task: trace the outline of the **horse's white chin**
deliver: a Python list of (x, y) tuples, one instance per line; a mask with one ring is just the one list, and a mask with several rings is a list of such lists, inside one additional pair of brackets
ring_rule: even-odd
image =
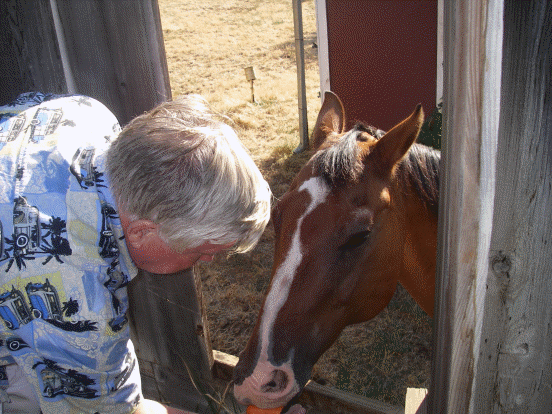
[(241, 386), (234, 386), (234, 396), (239, 403), (243, 405), (253, 405), (262, 409), (271, 409), (285, 406), (290, 400), (298, 394), (300, 390), (299, 386), (295, 386), (289, 391), (283, 393), (271, 394), (262, 393), (245, 383)]

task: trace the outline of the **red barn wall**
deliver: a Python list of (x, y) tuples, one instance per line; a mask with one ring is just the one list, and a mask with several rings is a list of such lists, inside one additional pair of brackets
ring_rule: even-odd
[(427, 116), (434, 110), (436, 99), (437, 41), (437, 0), (326, 0), (329, 68), (331, 88), (342, 100), (348, 114), (349, 124), (362, 120), (381, 129), (387, 130), (411, 113), (417, 103), (422, 103)]

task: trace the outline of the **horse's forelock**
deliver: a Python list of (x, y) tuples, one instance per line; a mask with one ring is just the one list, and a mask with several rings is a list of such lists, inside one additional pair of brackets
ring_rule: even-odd
[(360, 132), (355, 128), (344, 135), (334, 144), (326, 148), (319, 151), (313, 158), (313, 166), (314, 172), (321, 176), (331, 186), (338, 185), (348, 181), (354, 181), (362, 171), (362, 163), (360, 159), (360, 150), (357, 144), (357, 136)]
[(377, 139), (380, 139), (386, 132), (375, 127), (364, 123), (362, 122), (358, 122), (353, 129), (354, 130), (365, 132), (369, 133), (372, 136)]

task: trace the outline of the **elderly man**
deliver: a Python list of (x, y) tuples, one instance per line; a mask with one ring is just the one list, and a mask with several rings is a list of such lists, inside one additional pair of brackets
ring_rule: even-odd
[(14, 103), (0, 108), (0, 183), (0, 387), (4, 413), (163, 413), (180, 412), (142, 398), (138, 366), (125, 314), (128, 307), (126, 287), (140, 268), (161, 276), (191, 267), (198, 260), (209, 261), (218, 252), (229, 249), (240, 253), (254, 248), (269, 219), (271, 194), (267, 184), (233, 130), (212, 112), (203, 98), (193, 95), (165, 103), (134, 119), (121, 131), (113, 114), (99, 102), (83, 96), (61, 97), (34, 93), (21, 95)]

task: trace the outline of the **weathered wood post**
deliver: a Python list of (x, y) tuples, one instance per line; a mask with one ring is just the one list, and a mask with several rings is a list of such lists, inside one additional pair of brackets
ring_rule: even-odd
[(22, 92), (33, 90), (57, 93), (77, 93), (93, 97), (106, 105), (117, 117), (122, 124), (171, 97), (170, 86), (157, 0), (124, 0), (92, 1), (30, 0), (26, 1), (8, 0), (0, 2), (0, 45), (3, 51), (0, 66), (0, 103), (6, 103)]
[(543, 0), (518, 2), (514, 0), (468, 0), (445, 3), (445, 83), (442, 182), (439, 229), (440, 233), (434, 367), (430, 392), (429, 413), (551, 413), (552, 407), (552, 99), (552, 2)]
[(143, 391), (148, 398), (174, 406), (188, 409), (198, 413), (209, 412), (206, 398), (202, 395), (202, 391), (213, 393), (205, 386), (212, 381), (211, 369), (213, 364), (213, 357), (202, 300), (200, 279), (190, 270), (169, 275), (154, 275), (141, 271), (128, 287), (128, 291), (131, 304), (129, 315), (132, 324), (131, 335), (139, 359)]

